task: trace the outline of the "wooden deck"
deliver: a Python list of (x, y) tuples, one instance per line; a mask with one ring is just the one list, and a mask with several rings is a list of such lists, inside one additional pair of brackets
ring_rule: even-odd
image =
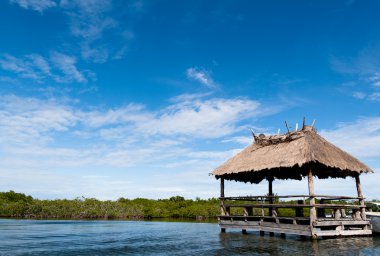
[[(241, 229), (244, 233), (248, 230), (253, 230), (265, 232), (306, 236), (314, 238), (321, 237), (355, 236), (368, 235), (372, 235), (372, 228), (369, 220), (366, 219), (363, 206), (348, 200), (362, 200), (362, 198), (356, 197), (318, 196), (312, 196), (314, 200), (311, 200), (310, 196), (299, 195), (295, 196), (281, 196), (281, 198), (303, 198), (300, 200), (274, 203), (274, 196), (238, 197), (221, 197), (221, 209), (222, 215), (218, 216), (220, 226), (223, 232), (227, 229)], [(281, 209), (294, 209), (294, 213), (292, 217), (286, 216), (280, 216)], [(306, 214), (313, 208), (316, 212), (316, 217), (304, 216), (304, 208)], [(276, 200), (280, 199), (277, 195)]]

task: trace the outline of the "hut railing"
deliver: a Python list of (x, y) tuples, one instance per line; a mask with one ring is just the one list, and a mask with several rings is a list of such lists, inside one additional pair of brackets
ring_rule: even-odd
[[(311, 220), (308, 215), (310, 211), (304, 211), (304, 209), (308, 209), (315, 208), (317, 215), (315, 221), (342, 220), (357, 220), (355, 221), (365, 220), (365, 215), (361, 214), (365, 207), (359, 203), (365, 198), (360, 197), (321, 195), (282, 195), (284, 196), (274, 195), (270, 196), (267, 195), (263, 196), (249, 196), (227, 197), (220, 197), (222, 204), (222, 212), (221, 219), (230, 218), (238, 219), (243, 217), (245, 221), (252, 220), (259, 217), (269, 219), (281, 220), (304, 221)], [(281, 216), (281, 210), (278, 209), (294, 209), (294, 212), (285, 211), (288, 216)], [(280, 199), (289, 199), (293, 201), (280, 201)], [(310, 203), (314, 201), (316, 203)]]

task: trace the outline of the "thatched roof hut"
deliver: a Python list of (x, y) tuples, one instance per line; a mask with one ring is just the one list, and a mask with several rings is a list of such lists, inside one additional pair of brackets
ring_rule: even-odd
[(323, 179), (326, 178), (344, 178), (348, 176), (354, 177), (361, 173), (374, 172), (367, 166), (354, 157), (330, 143), (319, 135), (312, 126), (305, 126), (300, 130), (281, 135), (266, 136), (262, 134), (258, 136), (254, 136), (255, 142), (214, 170), (212, 174), (217, 178), (254, 183), (258, 183), (265, 179), (295, 179), (299, 180), (308, 175), (308, 169), (313, 169), (313, 176)]
[[(315, 238), (319, 236), (337, 236), (368, 235), (372, 234), (370, 222), (366, 218), (364, 197), (362, 191), (359, 177), (361, 173), (373, 172), (370, 168), (349, 154), (330, 143), (320, 136), (312, 126), (303, 125), (302, 129), (280, 135), (266, 136), (262, 134), (258, 136), (254, 135), (254, 143), (215, 169), (212, 174), (220, 181), (221, 214), (218, 218), (222, 233), (227, 228), (241, 228), (244, 234), (247, 228), (262, 231), (305, 235), (309, 235)], [(314, 175), (320, 179), (354, 177), (356, 183), (357, 197), (318, 195), (314, 194)], [(261, 196), (225, 197), (224, 188), (224, 180), (230, 180), (255, 183), (259, 183), (264, 179), (268, 180), (268, 195)], [(288, 195), (284, 196), (274, 195), (272, 187), (273, 179), (295, 179), (300, 180), (307, 176), (309, 195)], [(295, 217), (283, 216), (278, 216), (280, 208), (295, 208)], [(274, 202), (275, 197), (282, 198), (303, 198), (303, 200), (298, 200), (296, 204), (289, 204), (285, 202)], [(359, 204), (339, 203), (331, 203), (337, 200), (358, 200)], [(244, 215), (231, 212), (231, 208), (239, 208), (243, 208)], [(305, 219), (303, 208), (309, 208), (309, 216)], [(345, 218), (345, 209), (351, 211), (351, 218)], [(325, 210), (329, 210), (334, 218), (326, 218)], [(261, 208), (261, 215), (254, 214), (253, 209)], [(254, 201), (254, 204), (247, 204), (246, 201)], [(267, 215), (264, 211), (264, 207), (268, 209)], [(239, 205), (239, 199), (245, 202)]]

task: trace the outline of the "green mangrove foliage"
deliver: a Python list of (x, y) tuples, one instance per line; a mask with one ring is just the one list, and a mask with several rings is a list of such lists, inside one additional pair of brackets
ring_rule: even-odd
[(77, 198), (73, 200), (62, 199), (52, 200), (42, 200), (36, 199), (21, 193), (17, 193), (13, 191), (7, 192), (0, 192), (0, 217), (34, 218), (39, 219), (47, 219), (51, 218), (62, 219), (125, 219), (132, 218), (136, 219), (143, 218), (195, 218), (199, 216), (206, 218), (213, 218), (219, 214), (220, 206), (219, 200), (215, 198), (204, 200), (197, 198), (196, 200), (186, 199), (180, 196), (172, 197), (168, 199), (158, 199), (158, 200), (139, 198), (133, 199), (120, 198), (116, 201), (103, 201), (92, 198)]

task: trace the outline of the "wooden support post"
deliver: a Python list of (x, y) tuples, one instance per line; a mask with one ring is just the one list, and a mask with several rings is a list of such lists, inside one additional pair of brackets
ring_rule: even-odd
[(314, 190), (313, 178), (312, 169), (310, 168), (308, 172), (308, 185), (310, 200), (310, 224), (311, 228), (313, 227), (313, 223), (316, 219), (316, 209), (314, 205), (315, 205)]
[[(296, 217), (304, 217), (303, 209), (305, 208), (300, 207), (296, 207), (298, 208), (295, 208)], [(301, 205), (305, 203), (304, 202), (303, 200), (299, 200), (298, 199), (297, 204)]]
[[(273, 177), (270, 177), (268, 180), (268, 192), (269, 200), (269, 204), (273, 204), (273, 190), (272, 185), (273, 181)], [(269, 209), (269, 216), (273, 216), (273, 209), (271, 206)]]
[[(325, 218), (326, 216), (325, 212), (325, 208), (320, 208), (318, 209), (317, 210), (317, 218)], [(322, 198), (319, 203), (320, 204), (324, 204), (325, 202), (324, 198), (323, 200)]]
[(221, 178), (220, 189), (220, 197), (224, 197), (225, 196), (224, 189), (224, 178)]
[(355, 177), (357, 190), (358, 197), (361, 199), (359, 199), (359, 203), (362, 207), (363, 205), (363, 208), (361, 208), (361, 216), (362, 220), (366, 220), (365, 205), (363, 194), (361, 188), (360, 180), (359, 175), (358, 173)]
[(334, 217), (336, 220), (341, 219), (342, 215), (341, 217), (341, 209), (335, 209), (334, 212)]
[[(224, 203), (224, 195), (225, 197), (224, 190), (224, 178), (221, 178), (220, 185), (220, 198), (221, 196), (220, 203), (221, 211), (221, 215), (226, 215), (226, 211)], [(226, 229), (225, 228), (221, 228), (221, 233), (225, 233), (226, 231)]]
[(224, 178), (221, 178), (220, 181), (220, 197), (221, 197), (220, 201), (221, 211), (221, 215), (226, 215), (226, 211), (224, 203), (224, 195), (225, 197), (224, 190)]

